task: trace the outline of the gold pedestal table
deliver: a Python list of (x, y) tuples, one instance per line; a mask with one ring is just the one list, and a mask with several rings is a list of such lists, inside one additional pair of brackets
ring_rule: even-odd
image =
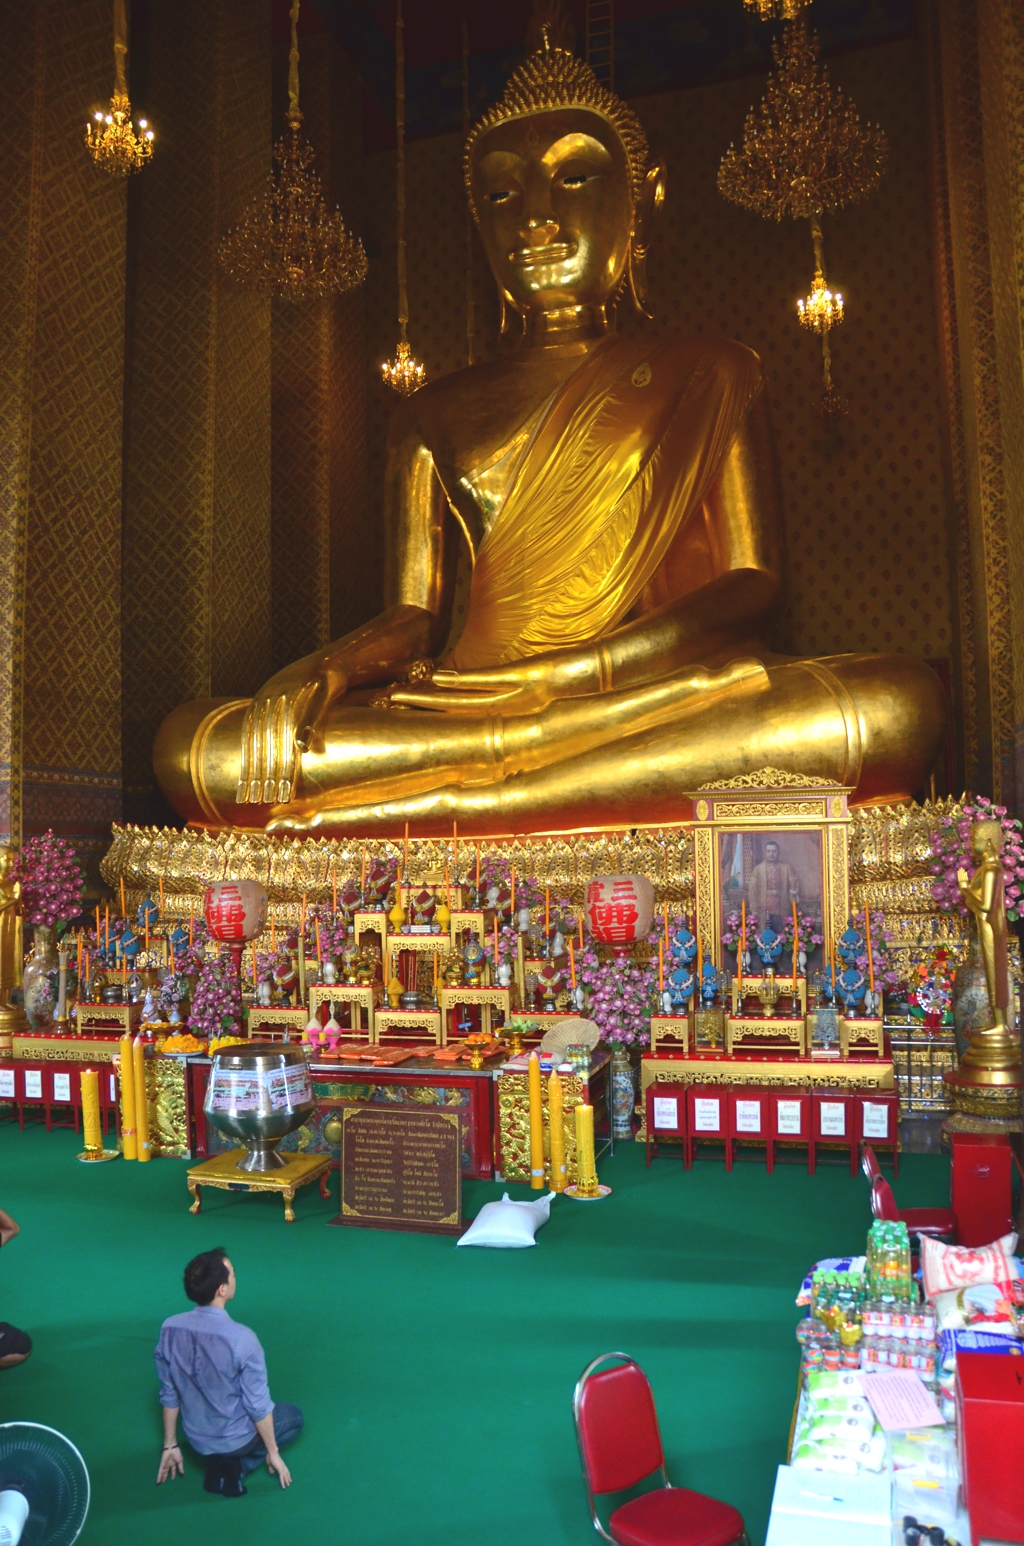
[(247, 1151), (240, 1147), (217, 1156), (189, 1170), (186, 1181), (194, 1199), (190, 1209), (190, 1213), (199, 1213), (201, 1206), (200, 1188), (207, 1186), (225, 1190), (245, 1192), (277, 1192), (283, 1196), (285, 1221), (291, 1224), (295, 1217), (293, 1205), (296, 1190), (319, 1179), (321, 1196), (327, 1200), (331, 1155), (307, 1154), (291, 1156), (283, 1167), (267, 1172), (246, 1172), (236, 1168)]

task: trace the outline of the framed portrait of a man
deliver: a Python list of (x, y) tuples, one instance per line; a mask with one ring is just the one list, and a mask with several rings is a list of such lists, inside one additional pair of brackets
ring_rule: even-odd
[(792, 918), (794, 901), (799, 914), (821, 921), (824, 884), (824, 856), (821, 830), (757, 829), (721, 832), (718, 848), (719, 880), (719, 930), (723, 929), (729, 913), (740, 910), (745, 900), (748, 917), (756, 921), (759, 931), (768, 928), (781, 935)]
[[(698, 928), (717, 965), (735, 966), (733, 947), (726, 953), (721, 940), (730, 914), (740, 912), (745, 902), (749, 922), (783, 935), (792, 921), (794, 904), (800, 919), (810, 918), (827, 940), (842, 932), (849, 914), (849, 789), (845, 786), (765, 768), (764, 772), (706, 788), (694, 794), (694, 857)], [(801, 944), (806, 954), (798, 969), (809, 974), (822, 964), (821, 948), (808, 949), (810, 941), (801, 927)], [(785, 976), (791, 969), (791, 959), (779, 959), (776, 971)]]

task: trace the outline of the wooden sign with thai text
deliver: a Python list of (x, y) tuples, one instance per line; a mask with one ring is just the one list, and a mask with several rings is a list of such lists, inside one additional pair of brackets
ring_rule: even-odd
[(346, 1109), (342, 1113), (341, 1170), (341, 1214), (331, 1222), (341, 1225), (435, 1233), (461, 1234), (461, 1169), (462, 1137), (460, 1113), (451, 1111), (381, 1105)]

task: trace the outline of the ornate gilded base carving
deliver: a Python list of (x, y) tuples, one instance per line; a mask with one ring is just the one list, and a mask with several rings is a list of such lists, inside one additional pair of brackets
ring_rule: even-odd
[[(946, 1074), (943, 1079), (951, 1095), (953, 1112), (949, 1122), (962, 1118), (983, 1118), (1013, 1125), (1001, 1129), (1008, 1132), (1021, 1130), (1022, 1094), (1019, 1072), (1016, 1080), (996, 1083), (981, 1082), (971, 1078), (973, 1070), (962, 1068)], [(952, 1130), (974, 1131), (974, 1128), (957, 1128)]]

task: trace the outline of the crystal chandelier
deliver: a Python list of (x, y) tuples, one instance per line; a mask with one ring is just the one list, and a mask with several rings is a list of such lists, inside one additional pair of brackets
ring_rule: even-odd
[(744, 0), (745, 8), (763, 20), (794, 20), (811, 0)]
[(138, 133), (132, 122), (125, 70), (127, 50), (127, 31), (124, 0), (114, 0), (114, 39), (115, 85), (109, 111), (95, 111), (92, 123), (87, 123), (85, 141), (88, 151), (96, 165), (114, 176), (124, 177), (141, 169), (152, 157), (154, 136), (145, 119), (138, 119)]
[(816, 259), (811, 293), (797, 302), (798, 320), (822, 339), (824, 392), (822, 402), (826, 416), (846, 411), (832, 386), (829, 331), (844, 320), (844, 297), (828, 287), (820, 216), (866, 197), (878, 185), (887, 164), (887, 140), (881, 128), (862, 122), (854, 105), (832, 83), (818, 59), (819, 43), (804, 21), (793, 21), (773, 48), (776, 65), (763, 100), (748, 113), (741, 148), (730, 146), (719, 167), (718, 188), (725, 197), (767, 218), (808, 218)]
[(220, 264), (238, 282), (295, 301), (345, 292), (359, 285), (366, 277), (367, 261), (361, 242), (347, 232), (339, 209), (328, 209), (318, 175), (312, 169), (315, 153), (300, 131), (297, 25), (300, 0), (293, 0), (291, 11), (291, 44), (289, 60), (287, 131), (274, 147), (273, 158), (280, 170), (268, 178), (264, 192), (249, 209), (239, 226), (225, 237), (220, 248)]
[(396, 166), (398, 315), (400, 335), (395, 358), (384, 362), (381, 367), (383, 382), (401, 395), (406, 396), (416, 391), (425, 382), (425, 367), (412, 357), (407, 335), (408, 311), (405, 226), (405, 156), (404, 151), (405, 103), (404, 30), (401, 0), (396, 0)]

